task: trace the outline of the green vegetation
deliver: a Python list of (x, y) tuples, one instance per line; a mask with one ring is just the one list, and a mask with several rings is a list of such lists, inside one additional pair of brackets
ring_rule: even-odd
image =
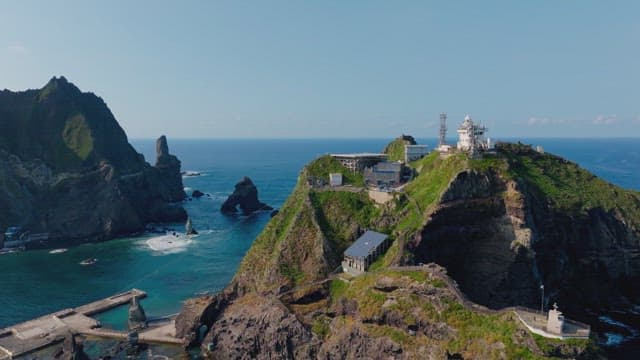
[(395, 229), (399, 232), (410, 232), (415, 231), (423, 225), (426, 211), (436, 205), (437, 201), (445, 190), (452, 179), (467, 166), (467, 157), (463, 154), (456, 154), (442, 159), (436, 151), (417, 161), (412, 164), (418, 172), (418, 176), (405, 187), (405, 199), (400, 200), (405, 206), (401, 208), (405, 213)]
[(353, 241), (358, 227), (363, 228), (369, 228), (373, 227), (375, 219), (379, 216), (380, 210), (376, 208), (365, 192), (361, 192), (357, 193), (345, 191), (311, 191), (310, 196), (311, 201), (316, 212), (316, 217), (322, 231), (329, 240), (335, 244), (335, 248), (337, 252), (342, 253)]
[(349, 286), (346, 282), (340, 279), (333, 279), (330, 283), (329, 287), (330, 297), (331, 299), (335, 300), (341, 298), (344, 294), (346, 290)]
[(325, 155), (309, 163), (305, 168), (307, 176), (317, 179), (321, 179), (328, 184), (330, 173), (342, 173), (343, 177), (343, 184), (348, 184), (356, 186), (364, 186), (364, 179), (362, 174), (353, 172), (344, 167), (340, 162), (329, 155)]
[[(269, 285), (277, 286), (277, 284), (267, 284), (265, 279), (268, 275), (269, 268), (275, 265), (279, 256), (280, 248), (278, 245), (289, 235), (294, 221), (302, 209), (304, 201), (308, 193), (307, 187), (302, 180), (298, 184), (281, 209), (279, 213), (269, 222), (253, 243), (247, 254), (243, 259), (236, 275), (243, 278), (243, 284), (251, 286), (256, 290)], [(294, 270), (293, 274), (289, 271), (288, 275), (294, 275), (298, 272)]]
[[(422, 346), (437, 343), (439, 347), (447, 350), (452, 353), (459, 353), (471, 358), (496, 359), (501, 357), (523, 359), (538, 359), (543, 357), (536, 354), (527, 346), (529, 333), (523, 332), (519, 322), (511, 312), (488, 315), (466, 309), (449, 295), (443, 282), (438, 279), (429, 279), (426, 273), (421, 271), (394, 271), (386, 270), (375, 273), (368, 273), (354, 278), (349, 284), (336, 279), (331, 285), (330, 290), (332, 304), (343, 297), (358, 303), (358, 316), (362, 319), (384, 319), (384, 313), (392, 312), (397, 314), (394, 318), (400, 317), (406, 326), (419, 323), (444, 324), (451, 329), (453, 336), (445, 336), (437, 338), (417, 334), (412, 336), (402, 326), (398, 327), (387, 324), (365, 324), (364, 327), (371, 336), (377, 337), (386, 336), (407, 349), (418, 349)], [(435, 290), (439, 293), (434, 300), (429, 301), (419, 292), (400, 290), (389, 293), (379, 291), (374, 288), (377, 281), (383, 277), (404, 289), (409, 289), (419, 284), (441, 290)], [(539, 337), (534, 337), (538, 345), (546, 355), (552, 355), (556, 341)], [(569, 340), (561, 343), (580, 348), (584, 348), (590, 345), (590, 340)], [(323, 327), (314, 324), (319, 333)]]
[(405, 148), (404, 150), (405, 145), (415, 145), (416, 143), (413, 137), (404, 135), (395, 139), (390, 143), (386, 146), (383, 152), (388, 155), (388, 160), (395, 161), (404, 161), (405, 157)]
[(314, 319), (311, 329), (313, 333), (321, 339), (325, 339), (330, 333), (330, 325), (331, 319), (328, 317), (323, 315)]
[(62, 136), (63, 140), (67, 147), (75, 153), (80, 159), (85, 160), (93, 150), (93, 140), (89, 126), (83, 114), (77, 113), (66, 120)]
[(501, 153), (508, 161), (508, 175), (514, 178), (524, 180), (539, 192), (551, 200), (555, 207), (571, 214), (583, 213), (590, 209), (600, 207), (606, 211), (617, 209), (630, 221), (636, 220), (636, 225), (640, 225), (640, 192), (624, 190), (597, 177), (572, 162), (550, 154), (540, 154), (532, 150), (527, 145), (511, 144), (501, 147)]

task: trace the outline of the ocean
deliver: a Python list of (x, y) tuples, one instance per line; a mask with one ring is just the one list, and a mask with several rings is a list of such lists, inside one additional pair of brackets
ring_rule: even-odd
[[(134, 287), (147, 291), (149, 295), (142, 303), (148, 315), (152, 317), (173, 314), (180, 310), (182, 301), (197, 294), (214, 293), (225, 287), (231, 279), (245, 253), (270, 218), (269, 213), (260, 213), (249, 216), (227, 216), (220, 213), (219, 207), (243, 176), (249, 176), (257, 186), (260, 200), (278, 209), (282, 205), (295, 185), (299, 171), (307, 163), (320, 155), (332, 152), (380, 152), (390, 139), (236, 140), (169, 140), (170, 151), (182, 160), (182, 169), (202, 172), (201, 176), (183, 178), (188, 194), (197, 189), (209, 195), (185, 202), (185, 207), (200, 235), (185, 248), (174, 252), (160, 252), (151, 250), (145, 241), (154, 235), (120, 239), (75, 247), (63, 253), (51, 254), (46, 249), (0, 256), (0, 328), (41, 315), (96, 300)], [(544, 146), (545, 151), (557, 154), (576, 162), (598, 176), (625, 188), (640, 190), (640, 139), (522, 139), (521, 142)], [(640, 349), (640, 316), (631, 320), (627, 317), (607, 314), (600, 322), (617, 322), (622, 325), (607, 325), (612, 354)], [(105, 327), (125, 328), (126, 307), (99, 316)], [(152, 164), (155, 160), (155, 144), (153, 140), (135, 139), (130, 142)], [(94, 266), (80, 266), (80, 260), (96, 257), (98, 261)], [(419, 144), (436, 145), (436, 139), (418, 139)], [(175, 229), (183, 232), (184, 224), (170, 224)]]

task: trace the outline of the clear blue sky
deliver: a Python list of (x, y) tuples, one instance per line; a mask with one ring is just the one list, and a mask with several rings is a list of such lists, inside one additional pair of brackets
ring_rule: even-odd
[(0, 2), (0, 87), (15, 90), (41, 87), (54, 75), (64, 75), (84, 91), (92, 91), (103, 97), (130, 137), (154, 137), (163, 132), (172, 137), (393, 137), (404, 132), (419, 137), (436, 137), (438, 112), (448, 112), (452, 129), (467, 113), (489, 126), (492, 137), (570, 136), (589, 137), (612, 136), (640, 136), (640, 1), (587, 1), (583, 0), (523, 1), (241, 1), (218, 2), (210, 1), (20, 1)]

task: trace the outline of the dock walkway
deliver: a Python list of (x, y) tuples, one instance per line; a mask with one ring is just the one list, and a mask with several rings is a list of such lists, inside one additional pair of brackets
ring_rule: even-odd
[[(144, 291), (133, 289), (116, 295), (74, 308), (70, 308), (46, 315), (21, 323), (0, 330), (0, 360), (10, 359), (62, 342), (69, 333), (100, 337), (127, 339), (127, 332), (101, 329), (99, 322), (89, 316), (101, 313), (122, 305), (129, 304), (134, 297), (143, 298), (147, 295)], [(140, 341), (178, 344), (182, 344), (182, 339), (175, 338), (175, 324), (173, 320), (161, 326), (149, 328), (139, 334)]]

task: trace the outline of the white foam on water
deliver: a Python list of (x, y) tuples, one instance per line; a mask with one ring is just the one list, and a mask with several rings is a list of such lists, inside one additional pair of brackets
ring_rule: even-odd
[(151, 238), (146, 241), (147, 246), (154, 251), (160, 252), (164, 254), (168, 254), (180, 252), (186, 250), (186, 247), (192, 242), (192, 238), (183, 234), (178, 234), (176, 235), (170, 234), (160, 236)]

